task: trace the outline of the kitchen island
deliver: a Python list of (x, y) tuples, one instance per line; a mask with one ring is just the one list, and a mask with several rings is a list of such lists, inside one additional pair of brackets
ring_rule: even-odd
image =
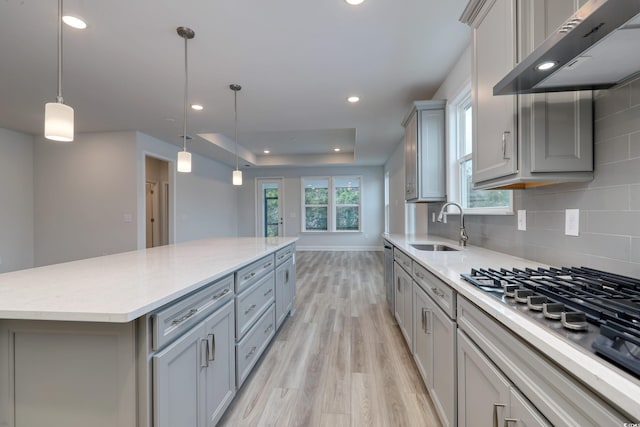
[[(452, 316), (458, 327), (458, 344), (469, 336), (483, 340), (481, 317), (494, 323), (487, 328), (490, 336), (482, 350), (487, 354), (501, 354), (498, 341), (502, 339), (497, 330), (504, 330), (513, 340), (509, 341), (510, 345), (522, 347), (522, 351), (504, 359), (506, 363), (516, 365), (512, 367), (506, 365), (497, 367), (505, 372), (526, 370), (517, 363), (526, 363), (527, 359), (539, 358), (542, 362), (563, 375), (562, 380), (577, 391), (588, 390), (585, 394), (587, 400), (592, 398), (593, 405), (602, 405), (605, 412), (609, 410), (618, 414), (619, 419), (631, 423), (640, 421), (640, 379), (593, 355), (582, 348), (566, 340), (525, 316), (503, 304), (498, 299), (463, 280), (459, 274), (469, 273), (472, 268), (528, 268), (547, 267), (546, 265), (473, 246), (459, 247), (456, 242), (438, 237), (384, 234), (384, 238), (392, 244), (402, 257), (408, 257), (413, 263), (413, 280), (418, 281), (424, 274), (423, 268), (433, 275), (435, 280), (447, 285), (457, 297), (458, 312)], [(418, 243), (439, 243), (459, 250), (455, 251), (426, 251), (417, 249), (411, 245)], [(540, 405), (558, 405), (557, 410), (567, 412), (561, 416), (569, 418), (571, 411), (560, 403), (542, 399)], [(461, 390), (458, 382), (457, 400), (459, 406), (467, 390)], [(464, 363), (464, 348), (458, 346), (458, 363)], [(584, 407), (578, 409), (588, 413), (594, 408)], [(463, 423), (463, 418), (458, 416), (458, 425), (472, 425)], [(523, 388), (530, 387), (534, 388), (538, 385), (524, 384)], [(461, 332), (466, 328), (473, 332), (465, 334)], [(411, 266), (402, 266), (403, 270), (411, 270)], [(539, 370), (538, 375), (543, 376), (542, 365)], [(416, 338), (419, 334), (420, 326), (418, 322)], [(436, 326), (430, 326), (424, 330), (429, 330)], [(460, 365), (457, 376), (461, 376)], [(427, 317), (427, 324), (433, 323)], [(560, 421), (551, 424), (562, 425)], [(396, 263), (396, 269), (402, 268)], [(453, 305), (457, 304), (454, 296)]]
[[(214, 381), (207, 381), (208, 372), (217, 372), (221, 360), (225, 361), (222, 372), (229, 389), (222, 397), (226, 406), (236, 393), (235, 351), (259, 340), (242, 359), (243, 370), (250, 369), (275, 333), (275, 311), (292, 312), (295, 293), (295, 238), (215, 238), (195, 241), (13, 272), (0, 274), (0, 426), (81, 426), (159, 426), (173, 423), (154, 404), (159, 398), (193, 394), (198, 399), (217, 392)], [(172, 377), (172, 367), (192, 361), (179, 356), (189, 354), (186, 338), (201, 326), (213, 327), (201, 338), (194, 339), (193, 364), (185, 370), (195, 375), (193, 390), (186, 389)], [(237, 307), (242, 307), (246, 330), (241, 337), (234, 334)], [(212, 414), (193, 414), (194, 420), (208, 418), (213, 425), (222, 413), (215, 407)], [(175, 345), (184, 349), (176, 358), (166, 359)], [(252, 331), (268, 324), (269, 331), (261, 335)], [(183, 387), (173, 390), (159, 389), (166, 378), (169, 387)], [(197, 411), (204, 411), (197, 402), (187, 402), (186, 406), (198, 406)], [(214, 333), (222, 324), (217, 320), (223, 318), (225, 327)], [(277, 306), (276, 301), (283, 301), (284, 307)]]

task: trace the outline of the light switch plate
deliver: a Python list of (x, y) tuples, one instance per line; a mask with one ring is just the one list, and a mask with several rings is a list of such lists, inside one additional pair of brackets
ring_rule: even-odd
[(432, 212), (432, 222), (435, 223), (436, 221), (436, 216), (435, 212)]
[(565, 234), (569, 236), (579, 236), (579, 209), (566, 209), (565, 214)]
[(520, 231), (526, 231), (526, 210), (518, 210), (517, 225), (517, 229)]

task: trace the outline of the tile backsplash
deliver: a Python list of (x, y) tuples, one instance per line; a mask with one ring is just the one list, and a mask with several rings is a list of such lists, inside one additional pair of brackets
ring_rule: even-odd
[[(593, 181), (586, 183), (560, 184), (524, 190), (514, 190), (514, 210), (525, 209), (527, 213), (527, 231), (517, 231), (517, 215), (501, 216), (482, 216), (470, 215), (465, 217), (467, 231), (470, 237), (469, 244), (477, 245), (552, 265), (577, 265), (593, 267), (640, 278), (640, 78), (614, 89), (601, 91), (595, 96), (595, 148), (594, 152), (595, 176)], [(580, 236), (574, 237), (564, 235), (566, 209), (580, 209)], [(452, 217), (448, 224), (429, 223), (429, 233), (456, 239), (459, 225), (457, 218)], [(440, 205), (434, 204), (429, 206), (429, 216), (440, 209)]]

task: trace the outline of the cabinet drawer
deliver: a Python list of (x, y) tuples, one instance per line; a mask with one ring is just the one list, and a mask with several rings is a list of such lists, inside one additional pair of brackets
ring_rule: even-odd
[(236, 378), (237, 386), (239, 389), (264, 350), (268, 345), (275, 333), (275, 312), (273, 303), (269, 308), (241, 341), (236, 346)]
[(394, 246), (394, 260), (409, 273), (411, 273), (412, 263), (412, 261), (410, 257), (396, 248)]
[(275, 255), (276, 261), (276, 265), (279, 265), (286, 261), (295, 251), (295, 245), (292, 244), (284, 248), (277, 251)]
[(152, 314), (151, 317), (153, 328), (153, 350), (159, 349), (184, 333), (231, 298), (233, 294), (233, 276), (230, 275), (211, 284), (189, 296), (162, 309), (156, 313)]
[(414, 261), (412, 275), (414, 279), (422, 289), (424, 289), (451, 319), (456, 319), (456, 295), (453, 289), (422, 266), (415, 262)]
[(237, 294), (241, 293), (245, 289), (246, 289), (262, 277), (268, 272), (273, 271), (274, 265), (274, 255), (272, 254), (247, 266), (236, 272), (235, 290)]
[(236, 297), (236, 339), (240, 340), (245, 333), (251, 328), (251, 326), (260, 316), (274, 301), (275, 282), (273, 274), (269, 274), (261, 279), (254, 285), (241, 294)]

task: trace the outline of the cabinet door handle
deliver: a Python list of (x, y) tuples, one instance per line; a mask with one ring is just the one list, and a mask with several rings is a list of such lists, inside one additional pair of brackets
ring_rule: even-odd
[(506, 154), (506, 143), (507, 135), (509, 135), (512, 133), (509, 131), (504, 131), (502, 134), (502, 149), (503, 159), (510, 159), (510, 157), (507, 157)]
[(509, 427), (509, 423), (513, 423), (512, 422), (516, 423), (520, 420), (519, 419), (511, 418), (505, 418), (504, 421), (504, 426), (502, 427)]
[[(209, 365), (208, 360), (209, 362), (209, 351), (208, 340), (204, 338), (200, 340), (200, 367), (203, 368), (207, 368)], [(204, 357), (203, 355), (204, 352)]]
[(288, 283), (289, 281), (289, 270), (286, 270), (285, 273), (285, 282)]
[(400, 277), (398, 277), (397, 280), (397, 291), (401, 293), (401, 287), (400, 283), (401, 285)]
[(216, 334), (208, 334), (208, 339), (210, 346), (211, 350), (208, 359), (210, 361), (215, 361), (216, 346), (215, 335)]
[(172, 325), (177, 325), (188, 319), (197, 313), (198, 310), (194, 308), (194, 309), (189, 310), (189, 312), (184, 315), (180, 318), (179, 319), (175, 319), (172, 321)]
[(213, 296), (213, 300), (216, 300), (227, 294), (230, 290), (228, 287), (221, 292)]
[(498, 422), (498, 415), (497, 408), (500, 407), (504, 407), (507, 405), (499, 403), (494, 403), (493, 406), (493, 426), (495, 427), (499, 427)]
[(427, 310), (426, 308), (422, 308), (422, 328), (425, 333), (427, 333)]
[(246, 315), (256, 308), (256, 304), (252, 304), (247, 310), (245, 310), (244, 314)]

